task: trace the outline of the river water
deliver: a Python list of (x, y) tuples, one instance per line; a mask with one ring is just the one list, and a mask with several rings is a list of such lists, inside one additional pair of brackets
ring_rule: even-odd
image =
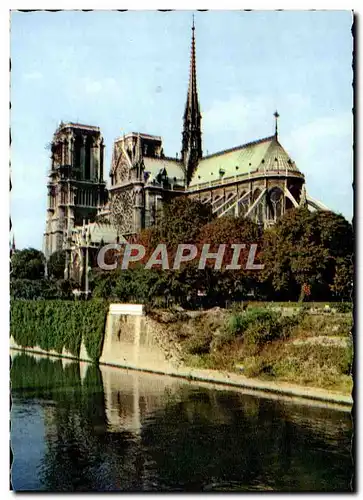
[(229, 390), (168, 377), (108, 367), (99, 368), (88, 364), (26, 354), (13, 351), (11, 375), (12, 390), (11, 427), (11, 444), (13, 455), (11, 478), (13, 490), (41, 491), (254, 491), (350, 491), (353, 466), (351, 455), (352, 425), (350, 412), (326, 405), (314, 406), (287, 398), (262, 397), (239, 390)]

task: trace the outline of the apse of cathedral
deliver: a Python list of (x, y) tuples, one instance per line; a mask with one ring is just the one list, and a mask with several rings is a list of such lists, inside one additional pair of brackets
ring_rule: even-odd
[(138, 232), (143, 228), (155, 225), (162, 211), (164, 203), (177, 196), (184, 195), (211, 204), (213, 212), (217, 217), (228, 216), (241, 216), (248, 217), (264, 227), (272, 225), (290, 208), (306, 205), (312, 210), (328, 209), (321, 203), (308, 196), (305, 186), (305, 178), (278, 140), (278, 112), (274, 113), (275, 121), (274, 132), (271, 136), (205, 156), (202, 150), (202, 120), (197, 85), (195, 28), (193, 22), (188, 90), (183, 119), (181, 153), (179, 158), (165, 156), (161, 137), (133, 131), (114, 140), (110, 172), (110, 184), (107, 190), (103, 180), (104, 164), (104, 145), (101, 133), (98, 127), (73, 123), (61, 124), (55, 133), (51, 145), (51, 168), (49, 173), (47, 218), (44, 239), (44, 252), (47, 257), (55, 251), (65, 248), (69, 250), (69, 263), (78, 261), (81, 271), (84, 266), (84, 256), (80, 250), (86, 246), (96, 248), (105, 243), (119, 242)]

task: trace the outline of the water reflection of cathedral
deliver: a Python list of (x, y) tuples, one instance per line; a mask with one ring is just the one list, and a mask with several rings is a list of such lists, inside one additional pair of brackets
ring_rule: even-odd
[(47, 257), (55, 251), (65, 247), (73, 250), (75, 260), (84, 258), (79, 250), (83, 243), (96, 248), (103, 243), (114, 242), (122, 236), (126, 237), (156, 223), (165, 201), (181, 195), (186, 195), (212, 205), (213, 213), (217, 216), (246, 216), (266, 227), (272, 224), (290, 208), (306, 205), (313, 210), (326, 208), (323, 204), (308, 195), (305, 186), (305, 178), (279, 141), (278, 132), (278, 113), (275, 112), (275, 129), (271, 136), (211, 154), (203, 155), (202, 140), (201, 114), (197, 86), (195, 29), (193, 24), (192, 33), (189, 85), (183, 119), (181, 154), (174, 157), (165, 156), (162, 137), (133, 132), (114, 140), (110, 173), (110, 185), (107, 190), (103, 179), (104, 167), (104, 142), (99, 128), (75, 123), (62, 123), (54, 135), (51, 145), (51, 168), (49, 174), (47, 219), (44, 240), (44, 250)]

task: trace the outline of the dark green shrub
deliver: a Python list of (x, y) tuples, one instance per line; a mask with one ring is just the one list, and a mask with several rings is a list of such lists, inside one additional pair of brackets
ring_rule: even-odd
[(93, 361), (98, 361), (102, 353), (103, 344), (107, 313), (109, 305), (107, 302), (100, 300), (95, 300), (83, 303), (84, 307), (83, 314), (83, 338), (88, 354)]
[(60, 301), (40, 300), (36, 301), (28, 300), (12, 300), (10, 310), (10, 333), (18, 345), (25, 347), (33, 347), (37, 345), (47, 351), (54, 350), (61, 353), (64, 347), (75, 356), (79, 357), (81, 341), (83, 336), (88, 354), (92, 360), (97, 362), (101, 354), (102, 350), (106, 319), (108, 308), (108, 303), (101, 300), (92, 300), (87, 302), (77, 301)]
[(71, 300), (73, 297), (72, 289), (74, 288), (74, 282), (62, 279), (57, 280), (51, 279), (31, 279), (21, 278), (17, 279), (12, 277), (10, 281), (10, 295), (12, 300), (42, 300), (46, 299), (51, 300), (55, 300), (59, 299), (66, 300)]
[(266, 321), (258, 321), (248, 327), (244, 334), (244, 340), (245, 344), (250, 346), (261, 347), (268, 342), (279, 339), (281, 336), (281, 329), (279, 324), (274, 322)]
[(246, 320), (240, 312), (239, 314), (235, 314), (231, 315), (228, 321), (227, 327), (227, 331), (233, 335), (236, 336), (240, 335), (246, 328), (248, 325), (248, 320), (246, 323)]
[(255, 308), (250, 308), (245, 313), (237, 314), (233, 314), (229, 319), (227, 326), (227, 331), (232, 334), (236, 336), (243, 335), (245, 331), (254, 325), (258, 323), (275, 324), (280, 316), (279, 314), (265, 309)]

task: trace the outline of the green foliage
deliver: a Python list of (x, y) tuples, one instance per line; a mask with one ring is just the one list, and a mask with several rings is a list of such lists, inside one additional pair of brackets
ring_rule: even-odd
[(39, 280), (44, 277), (45, 263), (45, 259), (44, 254), (40, 251), (33, 248), (29, 248), (22, 250), (17, 250), (12, 254), (11, 261), (11, 271), (12, 269), (11, 277), (14, 279)]
[(157, 235), (159, 238), (159, 242), (167, 242), (169, 245), (174, 246), (180, 243), (193, 243), (196, 241), (199, 231), (202, 227), (213, 219), (211, 204), (202, 204), (200, 201), (185, 197), (178, 197), (164, 204), (161, 219), (157, 227)]
[(93, 279), (93, 297), (119, 301), (127, 303), (141, 303), (156, 306), (169, 307), (173, 302), (184, 305), (188, 305), (189, 300), (196, 295), (195, 283), (196, 277), (189, 267), (179, 271), (171, 271), (152, 268), (148, 269), (141, 265), (133, 268), (124, 270), (118, 269), (112, 273), (96, 273)]
[(322, 314), (307, 314), (297, 315), (298, 323), (295, 327), (293, 333), (294, 337), (298, 337), (303, 338), (311, 336), (328, 336), (347, 337), (351, 334), (353, 319), (352, 315), (348, 313), (342, 314), (329, 315), (321, 313)]
[[(291, 317), (286, 317), (279, 313), (259, 308), (254, 308), (243, 312), (233, 312), (224, 316), (220, 314), (212, 315), (210, 318), (203, 315), (193, 320), (191, 324), (192, 334), (187, 334), (184, 346), (186, 353), (194, 355), (211, 354), (215, 356), (226, 348), (230, 352), (233, 344), (238, 344), (243, 347), (244, 352), (250, 354), (259, 352), (266, 344), (274, 341), (289, 338), (299, 319), (298, 315)], [(185, 330), (181, 324), (180, 328), (183, 333)], [(223, 359), (219, 356), (218, 362)], [(178, 336), (182, 339), (183, 335)]]
[(52, 298), (53, 293), (55, 293), (54, 287), (50, 286), (49, 282), (44, 279), (34, 280), (19, 278), (11, 278), (10, 283), (10, 295), (12, 299), (22, 299), (26, 300), (37, 299), (44, 299), (49, 297)]
[(245, 376), (252, 378), (260, 376), (266, 374), (270, 374), (272, 370), (271, 364), (269, 360), (259, 355), (248, 356), (244, 361), (244, 370), (243, 372)]
[(266, 347), (259, 352), (246, 357), (242, 361), (244, 368), (243, 373), (249, 377), (266, 377), (300, 384), (333, 389), (346, 393), (351, 392), (352, 388), (351, 370), (352, 366), (352, 345), (349, 341), (347, 345), (321, 344), (313, 344), (308, 342), (297, 345), (290, 343), (278, 342)]
[(350, 300), (352, 296), (353, 288), (354, 271), (353, 260), (352, 256), (348, 256), (344, 257), (338, 257), (336, 260), (335, 273), (333, 283), (329, 286), (335, 295), (343, 299)]
[(35, 301), (19, 300), (12, 300), (10, 311), (10, 333), (18, 345), (25, 347), (33, 347), (37, 345), (47, 351), (54, 350), (61, 353), (64, 348), (71, 352), (74, 356), (79, 357), (81, 341), (83, 337), (90, 358), (97, 362), (101, 354), (103, 342), (108, 303), (101, 301), (94, 300), (86, 302), (78, 301), (59, 301), (41, 300)]
[(334, 306), (336, 309), (338, 313), (349, 313), (353, 311), (353, 304), (350, 302), (339, 302), (341, 303), (336, 303)]
[(352, 362), (352, 348), (333, 345), (316, 345), (305, 344), (296, 346), (298, 345), (287, 346), (283, 349), (284, 357), (280, 357), (275, 361), (273, 370), (275, 375), (287, 379), (292, 372), (298, 379), (308, 383), (313, 381), (318, 373), (320, 377), (324, 372), (329, 380), (335, 375), (350, 375)]
[(279, 220), (275, 226), (265, 232), (262, 261), (265, 265), (264, 271), (260, 275), (261, 281), (270, 286), (271, 294), (278, 294), (295, 300), (300, 296), (303, 285), (309, 285), (311, 290), (311, 298), (330, 299), (332, 289), (338, 297), (342, 297), (347, 294), (347, 290), (351, 285), (352, 275), (346, 260), (350, 261), (353, 251), (353, 234), (352, 225), (341, 215), (326, 211), (309, 212), (306, 208), (302, 209), (289, 210), (284, 217)]
[(69, 300), (73, 298), (72, 288), (74, 287), (73, 281), (61, 279), (57, 280), (51, 279), (25, 279), (17, 278), (19, 279), (12, 278), (10, 281), (10, 295), (12, 299), (37, 300), (45, 299), (50, 300), (60, 299), (65, 300)]
[(82, 333), (87, 352), (91, 359), (97, 362), (102, 353), (104, 334), (106, 326), (106, 319), (109, 306), (107, 302), (100, 300), (91, 300), (93, 301), (83, 302), (81, 312), (83, 320), (83, 329)]
[(279, 314), (266, 309), (256, 308), (252, 308), (241, 314), (233, 314), (230, 318), (226, 329), (235, 336), (241, 336), (249, 343), (260, 343), (271, 338), (271, 340), (277, 335), (278, 323), (280, 316)]
[[(184, 197), (178, 197), (164, 205), (163, 212), (157, 226), (142, 231), (136, 238), (136, 242), (145, 246), (146, 252), (142, 265), (136, 264), (129, 270), (95, 274), (92, 284), (94, 297), (120, 300), (124, 302), (137, 302), (160, 307), (168, 307), (172, 304), (178, 304), (191, 309), (223, 306), (234, 301), (248, 300), (252, 297), (256, 300), (297, 300), (300, 296), (310, 300), (349, 300), (352, 291), (353, 273), (353, 226), (340, 215), (328, 211), (311, 213), (306, 209), (290, 209), (276, 225), (261, 234), (261, 229), (249, 219), (227, 217), (213, 218), (209, 205)], [(180, 270), (145, 269), (145, 264), (158, 243), (166, 243), (171, 265), (179, 243), (192, 243), (197, 245), (200, 254), (201, 246), (207, 242), (211, 245), (209, 250), (214, 252), (219, 244), (227, 244), (221, 270), (214, 270), (214, 261), (207, 261), (207, 268), (198, 270), (197, 260), (184, 264)], [(244, 269), (251, 242), (258, 243), (256, 261), (264, 264), (264, 270), (258, 272)], [(241, 251), (239, 263), (243, 268), (237, 270), (225, 269), (233, 254), (230, 244), (246, 244), (246, 249)], [(307, 289), (312, 292), (308, 295), (304, 293)]]
[(268, 343), (283, 337), (283, 332), (280, 326), (277, 322), (273, 322), (266, 320), (262, 321), (257, 321), (254, 325), (250, 324), (246, 331), (244, 335), (244, 341), (245, 345), (251, 348), (251, 352), (253, 351), (257, 351), (263, 346)]
[(235, 336), (239, 335), (244, 332), (247, 326), (246, 320), (243, 316), (242, 314), (234, 314), (230, 316), (227, 326), (227, 331), (231, 333), (231, 334)]
[(60, 250), (51, 254), (47, 264), (48, 276), (58, 279), (63, 279), (64, 275), (66, 256), (66, 250)]

